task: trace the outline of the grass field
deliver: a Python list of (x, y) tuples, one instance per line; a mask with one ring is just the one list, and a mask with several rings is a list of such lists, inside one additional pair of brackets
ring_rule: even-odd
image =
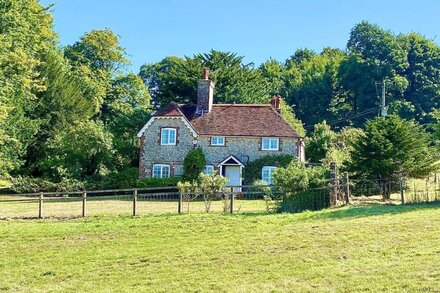
[(0, 291), (13, 292), (49, 291), (126, 292), (134, 290), (156, 292), (181, 291), (259, 292), (312, 291), (438, 291), (440, 287), (440, 204), (403, 206), (383, 205), (349, 207), (297, 214), (185, 214), (151, 215), (132, 218), (127, 216), (100, 216), (83, 219), (13, 220), (0, 220)]
[[(88, 216), (128, 216), (132, 214), (133, 204), (131, 198), (118, 198), (111, 197), (107, 198), (97, 197), (88, 197), (86, 210)], [(81, 198), (53, 198), (44, 200), (43, 213), (44, 217), (69, 218), (80, 216), (82, 211), (82, 203)], [(7, 200), (24, 199), (13, 196), (0, 196), (0, 219), (15, 218), (35, 218), (38, 216), (39, 206), (38, 200), (33, 199), (31, 202), (1, 202)], [(178, 213), (178, 201), (170, 201), (144, 200), (140, 199), (137, 203), (137, 215), (165, 214)], [(275, 201), (270, 202), (268, 206), (264, 200), (235, 200), (234, 207), (234, 212), (243, 212), (247, 213), (267, 211), (267, 206), (271, 209), (275, 209)], [(189, 213), (201, 213), (205, 212), (205, 206), (203, 201), (191, 201), (189, 205)], [(220, 200), (216, 200), (211, 202), (211, 212), (223, 212), (224, 208), (224, 201)], [(183, 201), (183, 212), (187, 214), (188, 208), (187, 203)]]

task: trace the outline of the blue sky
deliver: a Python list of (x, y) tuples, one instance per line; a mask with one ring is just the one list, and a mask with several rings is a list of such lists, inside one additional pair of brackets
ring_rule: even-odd
[(121, 37), (121, 45), (126, 48), (132, 62), (130, 69), (136, 72), (142, 64), (156, 62), (167, 56), (187, 56), (213, 49), (236, 52), (246, 57), (245, 62), (254, 62), (257, 66), (269, 58), (283, 61), (297, 49), (306, 47), (318, 51), (327, 46), (345, 48), (351, 28), (360, 21), (366, 20), (397, 33), (417, 32), (439, 43), (440, 14), (440, 1), (432, 0), (401, 0), (397, 1), (387, 0), (375, 1), (323, 0), (307, 1), (269, 0), (265, 1), (253, 0), (224, 0), (218, 1), (186, 0), (159, 0), (155, 1), (137, 0), (41, 0), (42, 5), (54, 3), (55, 29), (59, 34), (62, 45), (73, 44), (83, 34), (93, 29), (110, 28)]

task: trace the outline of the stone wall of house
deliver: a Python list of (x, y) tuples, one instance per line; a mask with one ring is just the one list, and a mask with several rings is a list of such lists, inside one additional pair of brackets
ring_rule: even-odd
[[(141, 138), (140, 173), (140, 178), (151, 177), (153, 164), (170, 164), (170, 176), (179, 176), (183, 175), (183, 161), (188, 151), (194, 148), (194, 141), (197, 141), (197, 146), (202, 148), (205, 154), (207, 164), (212, 165), (217, 169), (218, 164), (230, 155), (234, 155), (245, 164), (251, 161), (258, 159), (267, 155), (290, 155), (297, 156), (298, 141), (294, 138), (280, 138), (280, 151), (265, 151), (261, 150), (261, 138), (253, 137), (225, 137), (226, 142), (225, 146), (211, 146), (210, 143), (211, 136), (201, 136), (194, 138), (191, 132), (185, 123), (180, 118), (166, 119), (155, 119), (145, 132)], [(177, 145), (160, 145), (160, 133), (161, 129), (166, 127), (177, 128)]]
[[(193, 143), (194, 138), (191, 132), (185, 123), (179, 118), (158, 118), (150, 125), (141, 138), (140, 169), (140, 178), (151, 177), (153, 164), (170, 164), (170, 176), (179, 176), (183, 175), (183, 161), (188, 151), (194, 147)], [(177, 129), (176, 145), (160, 145), (160, 132), (162, 128), (166, 128), (168, 127)]]
[(231, 154), (238, 158), (242, 162), (246, 164), (251, 161), (261, 158), (268, 155), (288, 155), (297, 156), (297, 140), (294, 138), (280, 138), (280, 151), (271, 151), (261, 150), (261, 138), (253, 137), (248, 138), (246, 137), (225, 137), (226, 141), (225, 146), (210, 146), (210, 136), (199, 136), (197, 145), (203, 149), (206, 158), (207, 164), (214, 165), (215, 167)]

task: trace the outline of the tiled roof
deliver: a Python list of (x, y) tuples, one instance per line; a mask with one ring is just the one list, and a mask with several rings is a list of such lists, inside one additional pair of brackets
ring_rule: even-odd
[(172, 102), (160, 109), (155, 113), (154, 112), (153, 116), (181, 116), (183, 115), (179, 108), (179, 106), (177, 103), (173, 102)]
[(270, 104), (213, 104), (212, 111), (201, 116), (195, 115), (196, 105), (178, 105), (175, 103), (171, 103), (160, 110), (154, 116), (179, 116), (184, 115), (194, 128), (198, 134), (203, 135), (240, 136), (255, 136), (259, 137), (263, 136), (286, 137), (301, 137), (282, 117)]

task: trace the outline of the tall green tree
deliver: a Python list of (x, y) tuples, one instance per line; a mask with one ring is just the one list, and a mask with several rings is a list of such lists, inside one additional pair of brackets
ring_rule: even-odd
[[(382, 86), (378, 84), (384, 80), (388, 83), (387, 94), (387, 100), (390, 102), (401, 96), (408, 84), (406, 78), (402, 75), (408, 66), (404, 49), (391, 32), (384, 30), (378, 26), (365, 22), (361, 22), (352, 29), (347, 45), (349, 53), (349, 57), (341, 62), (338, 75), (339, 79), (339, 83), (344, 94), (344, 102), (339, 105), (342, 111), (346, 116), (350, 117), (354, 114), (363, 113), (368, 110), (375, 108), (377, 109), (380, 102), (378, 95)], [(364, 119), (358, 118), (355, 125), (362, 125), (366, 118), (372, 118), (377, 112), (372, 111), (362, 116)]]
[(386, 118), (381, 117), (368, 121), (366, 125), (365, 134), (359, 137), (354, 146), (351, 156), (351, 161), (348, 165), (348, 170), (352, 172), (354, 176), (361, 178), (376, 179), (380, 183), (384, 199), (389, 199), (391, 190), (390, 184), (400, 176), (420, 178), (428, 175), (438, 168), (438, 153), (435, 148), (431, 146), (431, 137), (420, 125), (413, 121), (401, 119), (397, 116), (390, 116)]
[(324, 120), (323, 122), (315, 125), (314, 130), (311, 135), (307, 138), (306, 143), (306, 148), (305, 153), (308, 160), (313, 163), (320, 163), (326, 157), (328, 152), (332, 145), (336, 137), (336, 134)]
[(195, 55), (191, 57), (180, 58), (176, 57), (170, 57), (163, 59), (160, 63), (142, 65), (140, 75), (151, 90), (152, 100), (154, 105), (161, 106), (165, 105), (172, 101), (179, 103), (189, 103), (195, 104), (197, 99), (197, 82), (201, 77), (202, 70), (205, 66), (210, 69), (210, 78), (215, 82), (215, 103), (267, 103), (269, 98), (269, 88), (266, 80), (257, 69), (253, 69), (253, 63), (245, 64), (242, 57), (234, 53), (212, 50), (208, 53)]
[(34, 142), (35, 136), (39, 131), (40, 121), (37, 117), (30, 117), (38, 102), (37, 95), (46, 89), (46, 81), (40, 74), (39, 69), (44, 55), (55, 47), (57, 38), (52, 26), (53, 20), (48, 8), (41, 5), (35, 0), (5, 0), (0, 2), (0, 107), (8, 111), (8, 117), (3, 119), (2, 125), (3, 136), (8, 138), (8, 142), (13, 142), (13, 146), (3, 144), (2, 152), (8, 159), (8, 170), (16, 169), (25, 161), (24, 157), (28, 146)]
[(398, 41), (405, 50), (408, 66), (404, 72), (404, 76), (409, 83), (403, 94), (403, 99), (399, 100), (393, 103), (401, 106), (396, 113), (407, 118), (413, 118), (426, 123), (429, 119), (429, 113), (435, 109), (439, 109), (440, 87), (440, 47), (432, 41), (425, 38), (415, 33), (411, 33), (406, 35), (402, 35), (397, 38)]

